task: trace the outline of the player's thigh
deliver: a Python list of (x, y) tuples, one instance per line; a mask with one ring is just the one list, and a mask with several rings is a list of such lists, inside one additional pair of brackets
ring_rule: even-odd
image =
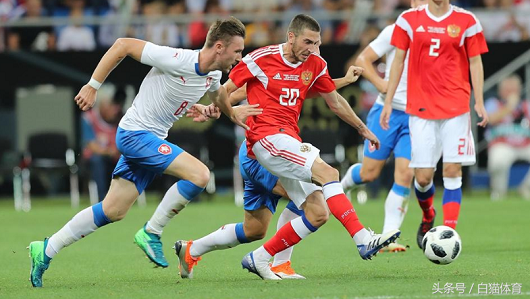
[(329, 182), (339, 181), (339, 174), (338, 170), (328, 164), (319, 157), (315, 160), (311, 169), (312, 175), (312, 181), (321, 186)]
[(255, 210), (245, 210), (245, 214), (244, 221), (243, 225), (246, 237), (252, 240), (256, 240), (264, 238), (266, 234), (268, 226), (273, 214), (267, 207), (263, 206)]
[(119, 177), (115, 177), (117, 178), (112, 179), (109, 190), (102, 203), (104, 212), (107, 217), (112, 221), (117, 221), (123, 219), (130, 208), (132, 206), (139, 195), (139, 193), (134, 183), (128, 180)]
[(276, 134), (265, 137), (254, 144), (252, 149), (259, 163), (274, 175), (281, 178), (281, 177), (298, 180), (306, 182), (311, 182), (312, 173), (311, 170), (313, 164), (319, 155), (319, 149), (308, 143), (302, 143), (298, 140), (286, 134)]
[(291, 200), (296, 206), (299, 210), (305, 202), (308, 197), (313, 193), (317, 191), (322, 191), (322, 188), (312, 183), (303, 182), (298, 180), (283, 178), (280, 177), (279, 181), (280, 181), (286, 192)]
[(471, 123), (470, 112), (448, 119), (443, 120), (440, 128), (443, 150), (443, 163), (458, 163), (464, 165), (473, 165), (476, 161), (476, 155), (473, 135), (471, 129)]
[(425, 119), (411, 115), (409, 119), (409, 124), (411, 148), (411, 159), (410, 168), (435, 168), (442, 154), (442, 144), (440, 136), (440, 120)]
[[(513, 163), (517, 160), (517, 156), (514, 148), (507, 144), (503, 143), (498, 143), (491, 145), (488, 149), (488, 170), (490, 171), (505, 170), (510, 168)], [(530, 159), (530, 149), (528, 155), (528, 159)]]
[(405, 186), (407, 187), (411, 185), (412, 180), (414, 176), (414, 172), (412, 168), (409, 167), (410, 161), (409, 159), (401, 158), (396, 158), (395, 161), (394, 179), (395, 183), (401, 186)]
[(210, 172), (206, 165), (193, 156), (186, 152), (182, 152), (169, 165), (164, 172), (164, 174), (168, 174), (182, 179), (191, 181), (193, 183), (198, 186), (203, 187), (208, 183), (209, 179)]

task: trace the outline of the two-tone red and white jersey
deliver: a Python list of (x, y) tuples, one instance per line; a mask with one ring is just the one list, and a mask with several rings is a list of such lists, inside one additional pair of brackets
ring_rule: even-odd
[(259, 140), (269, 135), (284, 133), (300, 140), (298, 122), (303, 103), (310, 88), (315, 92), (328, 93), (334, 91), (335, 86), (328, 72), (326, 61), (320, 55), (314, 54), (310, 55), (306, 61), (294, 64), (284, 59), (283, 44), (264, 47), (256, 50), (245, 56), (239, 64), (231, 71), (229, 76), (236, 86), (241, 87), (246, 83), (248, 104), (259, 104), (263, 111), (260, 115), (252, 116), (247, 119), (247, 124), (250, 128), (246, 133), (247, 143), (249, 155), (252, 156), (252, 145)]
[(426, 119), (445, 119), (457, 116), (469, 111), (470, 88), (469, 75), (469, 58), (488, 52), (481, 24), (475, 16), (470, 12), (452, 5), (447, 13), (439, 17), (434, 16), (428, 9), (428, 5), (423, 5), (416, 8), (408, 10), (401, 14), (396, 22), (391, 41), (392, 45), (400, 49), (409, 51), (407, 93), (407, 113)]

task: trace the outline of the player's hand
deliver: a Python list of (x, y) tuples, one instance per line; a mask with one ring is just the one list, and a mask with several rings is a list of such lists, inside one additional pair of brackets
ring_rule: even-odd
[(368, 140), (370, 143), (372, 147), (373, 145), (376, 149), (377, 151), (380, 147), (380, 142), (373, 132), (366, 127), (366, 126), (361, 127), (363, 128), (358, 129), (358, 133), (364, 138)]
[(484, 105), (475, 104), (474, 108), (478, 116), (483, 119), (482, 120), (476, 124), (481, 127), (486, 127), (489, 121), (489, 118), (485, 108)]
[(97, 90), (95, 89), (91, 86), (87, 84), (81, 88), (81, 89), (74, 99), (76, 103), (82, 111), (86, 111), (93, 107), (94, 106), (96, 102)]
[(384, 130), (388, 130), (389, 128), (389, 124), (390, 118), (392, 111), (392, 106), (389, 104), (385, 104), (381, 113), (380, 120), (380, 125)]
[(212, 118), (219, 119), (221, 115), (221, 112), (219, 108), (213, 104), (209, 104), (211, 105), (206, 106), (204, 110), (203, 109), (203, 114), (210, 118)]
[(245, 123), (248, 116), (252, 116), (261, 114), (263, 110), (262, 108), (258, 108), (259, 104), (255, 104), (251, 105), (241, 105), (233, 108), (233, 114), (231, 118), (232, 121), (236, 124), (242, 127), (246, 130), (250, 129)]
[(364, 70), (362, 67), (360, 67), (352, 65), (353, 66), (350, 66), (345, 76), (346, 79), (349, 84), (356, 82), (358, 79), (362, 74)]
[(196, 122), (205, 122), (209, 120), (209, 117), (202, 113), (203, 109), (204, 111), (205, 106), (201, 104), (194, 104), (186, 113), (186, 117), (193, 118), (193, 121)]

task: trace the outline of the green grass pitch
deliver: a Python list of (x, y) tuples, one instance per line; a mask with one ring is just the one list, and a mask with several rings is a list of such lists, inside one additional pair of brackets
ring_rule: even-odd
[[(108, 226), (65, 249), (54, 259), (44, 277), (44, 289), (33, 289), (28, 281), (30, 264), (26, 247), (30, 241), (41, 239), (52, 234), (65, 224), (77, 211), (70, 209), (68, 199), (34, 199), (33, 208), (29, 213), (15, 212), (11, 199), (0, 200), (0, 298), (88, 298), (92, 299), (113, 298), (361, 298), (438, 298), (457, 297), (458, 293), (434, 294), (433, 285), (438, 284), (442, 292), (450, 289), (443, 286), (464, 284), (464, 297), (482, 297), (485, 292), (502, 292), (494, 284), (509, 284), (509, 295), (516, 291), (511, 284), (520, 283), (520, 297), (530, 297), (530, 202), (514, 196), (504, 201), (492, 202), (485, 193), (465, 194), (458, 230), (463, 242), (463, 250), (458, 260), (452, 264), (444, 266), (436, 265), (428, 261), (416, 245), (415, 237), (420, 218), (420, 210), (415, 200), (411, 200), (408, 214), (402, 227), (401, 243), (411, 246), (406, 253), (380, 254), (371, 261), (363, 261), (359, 256), (353, 242), (337, 220), (332, 217), (326, 225), (295, 247), (292, 266), (301, 274), (306, 276), (308, 280), (269, 282), (241, 269), (240, 261), (243, 255), (261, 245), (261, 241), (207, 254), (195, 269), (194, 280), (184, 280), (178, 277), (178, 262), (171, 248), (175, 240), (198, 238), (215, 230), (224, 224), (243, 221), (243, 210), (234, 205), (230, 195), (216, 196), (213, 200), (190, 205), (168, 225), (163, 234), (164, 250), (170, 264), (168, 269), (154, 268), (133, 243), (133, 235), (149, 218), (155, 209), (159, 196), (148, 196), (148, 206), (142, 209), (135, 205), (123, 221)], [(382, 230), (384, 199), (370, 201), (364, 205), (354, 204), (363, 224), (377, 231)], [(441, 201), (439, 193), (435, 202), (439, 216), (435, 225), (442, 224)], [(269, 229), (268, 238), (275, 232), (276, 216)], [(280, 211), (287, 203), (281, 202)]]

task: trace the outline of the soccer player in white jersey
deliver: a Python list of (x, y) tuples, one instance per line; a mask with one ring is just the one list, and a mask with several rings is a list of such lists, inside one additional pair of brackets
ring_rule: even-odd
[(407, 112), (410, 116), (409, 123), (411, 142), (411, 158), (410, 167), (414, 169), (416, 195), (424, 214), (417, 235), (418, 247), (423, 248), (422, 241), (424, 234), (433, 227), (436, 212), (433, 207), (434, 187), (433, 182), (434, 172), (439, 159), (443, 154), (443, 179), (444, 183), (443, 206), (443, 225), (456, 228), (462, 197), (462, 165), (472, 165), (476, 161), (469, 106), (471, 92), (469, 74), (473, 84), (476, 114), (483, 119), (477, 124), (483, 127), (487, 125), (488, 119), (483, 100), (483, 67), (480, 55), (488, 51), (481, 24), (472, 13), (452, 5), (449, 0), (429, 0), (427, 4), (407, 11), (398, 16), (392, 37), (391, 44), (396, 47), (396, 53), (391, 69), (385, 104), (380, 119), (381, 125), (385, 130), (394, 125), (390, 122), (393, 101), (402, 72), (406, 53), (408, 50)]
[[(392, 103), (391, 129), (383, 130), (379, 123), (380, 115), (383, 109), (384, 99), (387, 89), (390, 69), (395, 53), (395, 47), (390, 44), (395, 23), (386, 27), (375, 40), (370, 43), (361, 53), (355, 63), (364, 68), (363, 75), (378, 89), (380, 93), (375, 103), (368, 114), (367, 126), (381, 140), (381, 149), (370, 147), (369, 143), (365, 142), (363, 162), (352, 165), (348, 170), (341, 182), (345, 190), (351, 189), (358, 186), (375, 180), (380, 174), (388, 158), (394, 151), (395, 161), (394, 183), (385, 201), (385, 215), (383, 229), (383, 233), (395, 229), (399, 229), (402, 223), (408, 207), (408, 197), (410, 193), (410, 187), (413, 177), (413, 171), (409, 167), (411, 156), (409, 129), (409, 116), (405, 113), (406, 101), (407, 68), (405, 66)], [(379, 76), (372, 64), (386, 54), (386, 66), (384, 79)], [(397, 243), (393, 243), (381, 250), (392, 252), (406, 251), (406, 247)], [(410, 5), (414, 8), (427, 2), (427, 0), (412, 0)], [(405, 64), (409, 61), (405, 58)]]
[[(42, 287), (42, 277), (52, 258), (63, 248), (87, 236), (104, 225), (121, 220), (139, 195), (156, 176), (165, 173), (180, 178), (166, 193), (155, 213), (135, 239), (152, 261), (163, 267), (168, 266), (161, 249), (160, 234), (169, 220), (186, 206), (188, 202), (204, 189), (209, 179), (209, 170), (204, 164), (177, 146), (164, 140), (170, 127), (194, 104), (206, 93), (215, 104), (235, 123), (247, 128), (243, 121), (249, 115), (259, 114), (262, 110), (253, 105), (231, 109), (225, 88), (219, 84), (223, 72), (228, 72), (240, 59), (244, 48), (245, 26), (234, 17), (218, 21), (210, 27), (204, 47), (199, 51), (158, 46), (141, 40), (124, 38), (118, 39), (102, 58), (95, 70), (89, 83), (81, 88), (74, 100), (84, 112), (94, 105), (98, 88), (114, 68), (127, 56), (153, 67), (142, 82), (132, 106), (121, 120), (116, 138), (118, 148), (122, 155), (113, 173), (110, 189), (103, 201), (78, 213), (62, 228), (48, 239), (31, 242), (29, 246), (31, 263), (30, 281), (34, 287)], [(216, 109), (212, 106), (195, 105), (206, 115)]]

